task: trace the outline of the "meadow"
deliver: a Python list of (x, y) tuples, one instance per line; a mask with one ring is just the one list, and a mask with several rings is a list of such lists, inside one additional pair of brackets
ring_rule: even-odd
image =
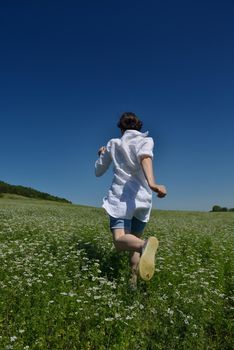
[(216, 213), (161, 211), (153, 211), (150, 221), (143, 236), (156, 235), (160, 242), (155, 275), (150, 282), (139, 281), (137, 291), (132, 291), (129, 287), (128, 253), (117, 254), (113, 247), (107, 216), (102, 209), (30, 199), (18, 199), (0, 198), (0, 349), (28, 350), (32, 349), (71, 350), (79, 349), (90, 350), (109, 349), (113, 350), (194, 349), (233, 349), (233, 309), (233, 267), (234, 213)]

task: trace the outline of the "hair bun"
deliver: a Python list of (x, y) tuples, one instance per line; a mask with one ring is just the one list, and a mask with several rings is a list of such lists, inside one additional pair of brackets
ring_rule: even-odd
[(122, 131), (131, 130), (135, 130), (140, 131), (142, 127), (143, 123), (142, 122), (134, 113), (130, 112), (127, 112), (123, 113), (117, 125)]

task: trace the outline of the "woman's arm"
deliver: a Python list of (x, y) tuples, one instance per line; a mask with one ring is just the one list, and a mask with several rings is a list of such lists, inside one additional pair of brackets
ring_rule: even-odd
[(164, 185), (159, 185), (155, 183), (155, 180), (153, 170), (152, 158), (148, 156), (142, 156), (141, 161), (141, 165), (146, 179), (148, 184), (152, 191), (156, 192), (157, 193), (159, 198), (161, 198), (165, 197), (167, 193), (166, 188)]
[(110, 152), (108, 151), (106, 147), (104, 147), (104, 146), (100, 148), (98, 152), (99, 158), (96, 162), (95, 165), (95, 175), (98, 177), (102, 176), (106, 171), (109, 167), (111, 163), (112, 160)]

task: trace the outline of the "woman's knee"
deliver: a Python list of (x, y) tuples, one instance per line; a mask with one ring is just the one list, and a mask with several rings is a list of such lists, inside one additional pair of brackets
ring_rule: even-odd
[(119, 242), (114, 242), (114, 244), (115, 248), (118, 253), (122, 251), (121, 247), (122, 246), (117, 243)]
[(125, 233), (124, 229), (113, 229), (112, 232), (113, 238), (113, 242), (115, 246), (115, 247), (118, 251), (120, 249), (121, 239), (125, 234)]
[(115, 248), (117, 252), (121, 252), (122, 251), (121, 247), (122, 248), (121, 236), (119, 237), (113, 237), (113, 241)]

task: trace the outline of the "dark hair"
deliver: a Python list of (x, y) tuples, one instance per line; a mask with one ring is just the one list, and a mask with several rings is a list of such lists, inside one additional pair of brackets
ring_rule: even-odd
[(140, 131), (142, 127), (143, 123), (142, 122), (134, 113), (130, 112), (127, 112), (123, 113), (117, 125), (121, 130), (121, 131), (125, 132), (127, 130), (135, 130)]

